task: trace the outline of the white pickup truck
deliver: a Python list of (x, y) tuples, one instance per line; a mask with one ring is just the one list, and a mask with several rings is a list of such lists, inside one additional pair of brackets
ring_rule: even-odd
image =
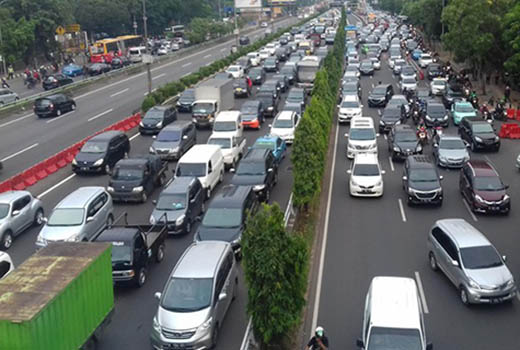
[(246, 148), (246, 140), (244, 137), (240, 137), (221, 135), (218, 133), (214, 133), (208, 138), (207, 144), (220, 145), (222, 152), (225, 166), (229, 168), (235, 168), (237, 163), (243, 155)]

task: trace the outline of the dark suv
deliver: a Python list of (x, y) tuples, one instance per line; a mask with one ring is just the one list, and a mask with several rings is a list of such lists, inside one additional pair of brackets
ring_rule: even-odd
[(139, 125), (139, 130), (141, 134), (157, 134), (167, 125), (177, 120), (177, 112), (175, 108), (171, 106), (154, 106), (147, 111), (145, 115), (142, 119)]
[(449, 118), (448, 113), (444, 105), (435, 101), (430, 101), (426, 103), (426, 107), (423, 112), (424, 114), (424, 119), (426, 126), (431, 127), (438, 126), (449, 127)]
[(33, 109), (35, 114), (39, 117), (60, 116), (64, 113), (68, 111), (72, 111), (76, 109), (76, 105), (75, 101), (71, 98), (64, 94), (55, 94), (53, 95), (39, 98), (35, 100)]
[(510, 210), (510, 198), (506, 191), (509, 187), (503, 184), (497, 172), (492, 165), (485, 161), (481, 160), (470, 160), (461, 169), (459, 181), (459, 188), (462, 195), (466, 200), (473, 211), (484, 213), (501, 213), (508, 214)]
[(422, 147), (417, 137), (415, 130), (411, 126), (407, 125), (395, 125), (391, 130), (388, 135), (388, 148), (393, 160), (397, 160), (404, 159), (410, 155), (422, 154)]
[(110, 173), (112, 167), (121, 159), (128, 155), (130, 148), (130, 143), (127, 135), (120, 131), (107, 131), (93, 137), (86, 142), (74, 159), (72, 163), (72, 170), (76, 173)]
[(277, 99), (273, 96), (272, 92), (266, 91), (268, 92), (257, 93), (256, 98), (258, 100), (261, 102), (264, 109), (264, 116), (274, 117), (278, 112), (278, 99)]
[(407, 157), (404, 166), (402, 181), (403, 179), (403, 188), (407, 196), (407, 202), (409, 205), (414, 204), (431, 204), (442, 205), (443, 196), (443, 192), (440, 181), (444, 178), (438, 174), (436, 166), (430, 161), (429, 157), (416, 155)]
[(429, 64), (427, 68), (427, 76), (429, 80), (432, 80), (433, 78), (440, 77), (443, 73), (441, 68), (439, 64)]
[(462, 89), (460, 85), (453, 85), (449, 84), (446, 89), (445, 93), (442, 97), (442, 101), (444, 105), (447, 109), (450, 109), (453, 103), (457, 101), (460, 101), (464, 99), (464, 95)]
[(467, 117), (462, 119), (458, 131), (462, 139), (466, 141), (470, 146), (472, 151), (481, 150), (479, 149), (499, 151), (500, 147), (500, 138), (496, 134), (491, 124), (478, 117)]
[(393, 87), (391, 84), (382, 84), (375, 87), (369, 95), (368, 98), (368, 107), (385, 107), (387, 103), (394, 94)]
[(259, 206), (258, 198), (251, 186), (243, 186), (227, 185), (221, 189), (210, 203), (194, 238), (195, 241), (225, 241), (231, 243), (235, 254), (240, 255), (240, 243), (243, 231), (245, 230), (245, 224), (249, 213), (253, 214), (258, 210)]
[(384, 132), (389, 132), (395, 124), (406, 123), (406, 114), (404, 106), (387, 106), (383, 111), (380, 119), (379, 126), (379, 132), (383, 133)]
[(235, 173), (231, 181), (232, 184), (237, 185), (248, 185), (253, 186), (253, 189), (261, 200), (268, 202), (270, 198), (271, 191), (276, 184), (278, 179), (278, 171), (277, 164), (271, 151), (267, 149), (250, 149), (240, 162), (237, 169), (232, 168), (230, 171)]

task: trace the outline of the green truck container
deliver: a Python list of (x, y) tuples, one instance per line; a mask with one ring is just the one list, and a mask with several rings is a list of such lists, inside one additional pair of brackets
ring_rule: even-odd
[(28, 259), (4, 279), (0, 280), (0, 350), (73, 350), (90, 348), (94, 346), (104, 327), (110, 321), (114, 307), (114, 300), (111, 261), (111, 245), (107, 243), (71, 243), (52, 244), (40, 250)]

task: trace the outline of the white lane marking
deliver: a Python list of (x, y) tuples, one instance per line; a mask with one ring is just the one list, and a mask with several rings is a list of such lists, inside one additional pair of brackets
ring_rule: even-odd
[(373, 75), (370, 75), (370, 79), (373, 79)]
[(399, 197), (398, 202), (398, 203), (402, 219), (403, 222), (407, 222), (406, 214), (405, 213), (403, 203), (401, 199)]
[(193, 73), (189, 72), (187, 73), (185, 73), (185, 74), (180, 77), (183, 78)]
[(95, 116), (88, 119), (88, 122), (92, 121), (101, 117), (113, 111), (113, 109), (109, 109)]
[(415, 277), (417, 284), (421, 300), (423, 308), (424, 313), (427, 314), (429, 313), (429, 309), (428, 308), (424, 291), (422, 283), (419, 272), (416, 271), (415, 273)]
[(223, 52), (227, 50), (227, 48), (223, 48), (219, 51)]
[(138, 132), (137, 133), (130, 137), (129, 140), (132, 141), (133, 140), (141, 134)]
[(250, 316), (248, 323), (243, 339), (241, 343), (240, 350), (245, 349), (246, 349), (246, 344), (248, 336), (249, 335), (252, 323), (252, 319)]
[(0, 160), (2, 162), (6, 161), (15, 157), (29, 150), (38, 146), (40, 144), (36, 143), (23, 149), (4, 158)]
[(129, 89), (130, 88), (125, 88), (127, 89), (122, 90), (111, 95), (110, 94), (110, 98), (112, 98), (119, 95), (124, 93), (128, 91)]
[(205, 59), (208, 58), (212, 56), (213, 55), (209, 54), (207, 56), (206, 54), (203, 58)]
[(391, 156), (389, 157), (388, 157), (391, 170), (393, 172), (395, 171), (394, 164)]
[(374, 84), (373, 83), (371, 84), (372, 88), (374, 88)]
[[(378, 113), (381, 117), (382, 112), (381, 109), (378, 109)], [(386, 137), (386, 134), (385, 135)]]
[(181, 67), (184, 68), (189, 66), (193, 63), (189, 62), (187, 63), (182, 65)]
[(29, 118), (29, 117), (34, 116), (34, 113), (32, 113), (27, 115), (26, 115), (16, 119), (10, 121), (2, 124), (0, 124), (0, 128), (7, 126), (19, 121)]
[(37, 196), (40, 199), (48, 194), (54, 190), (67, 182), (76, 176), (76, 174), (72, 174), (66, 178), (50, 188), (45, 191)]
[(317, 325), (318, 316), (321, 293), (324, 264), (327, 243), (329, 220), (330, 217), (331, 201), (332, 192), (334, 184), (334, 175), (336, 160), (338, 142), (339, 128), (340, 127), (336, 127), (336, 132), (334, 144), (333, 156), (330, 179), (329, 178), (330, 185), (328, 195), (325, 219), (324, 228), (324, 232), (319, 263), (319, 267), (317, 281), (313, 314), (312, 323), (312, 329), (314, 330)]
[(467, 210), (471, 216), (474, 221), (477, 222), (478, 220), (478, 219), (469, 206), (469, 205), (464, 197), (463, 196), (462, 200)]
[(71, 111), (68, 113), (64, 114), (59, 117), (56, 117), (51, 119), (45, 122), (48, 124), (54, 122), (63, 118), (70, 115), (71, 114), (75, 112), (76, 111)]
[[(152, 93), (156, 91), (157, 89), (158, 88), (154, 88), (153, 90), (152, 88)], [(148, 92), (145, 92), (143, 96), (147, 96), (148, 94)]]
[(161, 73), (163, 74), (160, 74), (156, 76), (153, 77), (152, 80), (155, 80), (160, 78), (166, 75), (166, 73)]
[(384, 132), (383, 136), (386, 141), (388, 138), (387, 134), (385, 133)]

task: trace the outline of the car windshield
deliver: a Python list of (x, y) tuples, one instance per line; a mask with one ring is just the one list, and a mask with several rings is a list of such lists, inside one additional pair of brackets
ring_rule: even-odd
[(274, 58), (267, 58), (264, 62), (264, 64), (267, 64), (272, 65), (276, 64), (276, 59)]
[(130, 181), (134, 181), (142, 179), (143, 172), (142, 169), (120, 168), (116, 168), (113, 177), (116, 180)]
[(373, 129), (369, 128), (352, 128), (350, 131), (349, 135), (349, 139), (352, 140), (362, 141), (365, 140), (374, 140), (376, 136), (375, 132)]
[(235, 131), (236, 129), (236, 123), (233, 121), (217, 121), (214, 123), (213, 130), (214, 131), (226, 132), (229, 131)]
[(420, 97), (428, 97), (429, 95), (429, 91), (427, 90), (417, 90), (417, 96)]
[(342, 90), (345, 92), (357, 92), (358, 90), (357, 85), (355, 84), (345, 84), (342, 86)]
[(371, 61), (369, 62), (362, 62), (361, 64), (361, 68), (372, 68), (372, 63)]
[(180, 97), (181, 102), (182, 101), (186, 101), (190, 102), (194, 100), (195, 96), (194, 91), (192, 90), (188, 91), (184, 91)]
[(51, 105), (52, 103), (52, 101), (48, 99), (39, 99), (35, 101), (35, 105), (41, 107), (47, 107)]
[(358, 68), (354, 66), (348, 66), (346, 70), (348, 72), (357, 72), (358, 70)]
[(122, 242), (116, 241), (117, 242), (112, 242), (112, 248), (111, 252), (112, 256), (112, 262), (132, 262), (133, 255), (132, 248), (131, 246), (126, 245)]
[(372, 327), (370, 331), (369, 341), (366, 350), (422, 350), (422, 346), (421, 337), (417, 329), (386, 328), (382, 327)]
[(412, 131), (408, 131), (404, 132), (399, 132), (395, 133), (395, 140), (399, 142), (413, 142), (417, 141), (417, 139), (416, 134)]
[(161, 307), (169, 311), (176, 312), (192, 312), (201, 310), (209, 307), (211, 303), (213, 280), (212, 278), (171, 278), (168, 282), (164, 293), (161, 299)]
[(291, 67), (283, 67), (281, 70), (281, 72), (282, 74), (286, 74), (290, 75), (294, 73), (294, 69)]
[(232, 228), (239, 227), (242, 223), (242, 212), (240, 208), (209, 208), (205, 214), (201, 224), (205, 227), (220, 228)]
[(445, 108), (441, 105), (431, 105), (427, 107), (427, 114), (429, 114), (437, 116), (443, 116), (447, 113), (446, 112)]
[(294, 128), (293, 123), (291, 119), (276, 119), (273, 125), (273, 128)]
[(435, 80), (431, 83), (435, 86), (443, 86), (445, 85), (445, 81), (441, 80)]
[(504, 265), (503, 264), (502, 260), (493, 247), (489, 245), (483, 246), (461, 248), (460, 251), (461, 256), (464, 267), (468, 269), (483, 269), (496, 267)]
[(99, 142), (92, 141), (85, 143), (83, 147), (81, 149), (81, 153), (102, 153), (106, 152), (107, 148), (107, 142)]
[(255, 116), (258, 112), (258, 105), (252, 105), (244, 104), (243, 106), (242, 104), (241, 113), (244, 114), (255, 114)]
[(415, 70), (412, 67), (408, 66), (404, 66), (403, 68), (402, 66), (402, 71), (400, 71), (404, 74), (402, 75), (410, 75), (415, 74)]
[(398, 97), (394, 96), (389, 102), (388, 104), (391, 105), (395, 105), (397, 106), (407, 104), (407, 102), (406, 98), (400, 96)]
[(478, 176), (474, 178), (474, 187), (476, 190), (483, 191), (501, 191), (505, 189), (503, 184), (498, 176)]
[(415, 84), (416, 82), (417, 81), (413, 78), (405, 78), (401, 81), (405, 84)]
[(479, 124), (474, 124), (472, 129), (474, 133), (494, 133), (492, 126), (487, 123), (477, 123)]
[(380, 175), (379, 170), (379, 168), (377, 164), (356, 164), (353, 171), (353, 175), (356, 176), (378, 176)]
[(398, 108), (388, 108), (384, 110), (383, 115), (383, 119), (393, 119), (400, 118), (401, 114), (401, 110)]
[(48, 218), (47, 226), (75, 226), (83, 224), (84, 209), (80, 208), (56, 208), (52, 213), (49, 219)]
[(474, 108), (470, 105), (464, 104), (455, 104), (455, 111), (457, 112), (466, 113), (470, 113), (474, 112)]
[(264, 149), (275, 150), (275, 142), (267, 141), (256, 141), (254, 145), (253, 144), (253, 148), (258, 149)]
[(180, 193), (175, 194), (161, 194), (157, 202), (156, 208), (157, 210), (172, 211), (185, 209), (186, 203), (186, 194)]
[(157, 137), (157, 141), (164, 142), (172, 142), (179, 141), (181, 136), (181, 132), (178, 130), (171, 130), (173, 131), (168, 130), (164, 130), (159, 133)]
[(193, 113), (204, 113), (213, 112), (214, 108), (214, 105), (211, 103), (196, 103), (193, 107)]
[(465, 149), (466, 147), (462, 140), (460, 139), (443, 139), (445, 140), (441, 140), (439, 147), (443, 149), (449, 149), (453, 150), (458, 149)]
[(204, 163), (184, 163), (180, 162), (177, 166), (176, 172), (176, 176), (187, 177), (198, 177), (205, 176), (206, 174), (206, 164)]
[(263, 162), (247, 162), (241, 161), (236, 172), (236, 174), (241, 175), (264, 175), (266, 171), (265, 166)]
[(421, 57), (422, 60), (430, 60), (432, 59), (430, 55), (424, 54), (422, 54)]
[(160, 110), (158, 110), (150, 109), (145, 115), (143, 119), (144, 120), (162, 120), (163, 118), (164, 112)]
[(343, 101), (341, 105), (341, 108), (360, 108), (359, 103), (356, 101)]
[(250, 77), (253, 77), (260, 76), (262, 72), (261, 69), (251, 69), (249, 73)]
[(235, 66), (230, 66), (227, 71), (232, 72), (238, 72), (240, 70), (239, 67)]
[(409, 172), (409, 180), (415, 182), (434, 182), (438, 181), (438, 177), (436, 172), (432, 169), (414, 169)]
[(9, 212), (9, 205), (7, 204), (0, 204), (0, 219), (2, 219), (6, 217)]
[(210, 138), (207, 143), (209, 144), (222, 146), (220, 148), (227, 149), (231, 147), (231, 142), (230, 138)]
[(385, 95), (386, 93), (386, 87), (377, 87), (373, 90), (372, 94), (375, 95)]

